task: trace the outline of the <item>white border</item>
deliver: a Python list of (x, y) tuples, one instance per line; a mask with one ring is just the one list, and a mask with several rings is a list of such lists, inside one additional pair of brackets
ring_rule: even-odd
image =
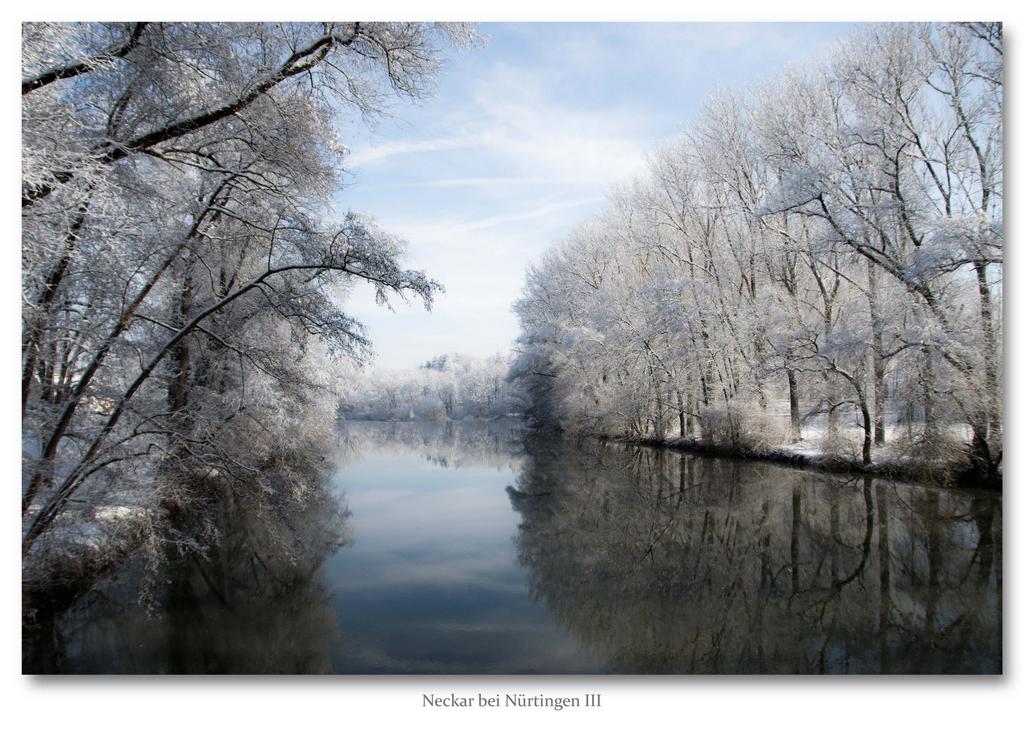
[[(48, 2), (5, 9), (2, 30), (3, 78), (8, 104), (4, 112), (4, 228), (0, 325), (3, 356), (3, 457), (9, 512), (0, 528), (5, 532), (3, 632), (3, 724), (8, 736), (117, 737), (245, 736), (274, 737), (393, 736), (404, 730), (411, 735), (524, 736), (524, 731), (610, 736), (647, 732), (677, 736), (838, 737), (1002, 737), (1018, 724), (1020, 643), (1013, 631), (1011, 615), (1020, 614), (1017, 578), (1004, 580), (1004, 662), (1007, 676), (1000, 678), (745, 678), (741, 677), (491, 678), (37, 678), (20, 676), (19, 519), (15, 516), (20, 425), (14, 399), (19, 347), (18, 227), (15, 173), (19, 168), (18, 113), (14, 78), (19, 68), (20, 21), (148, 18), (152, 20), (354, 17), (394, 20), (860, 20), (1004, 20), (1008, 42), (1007, 148), (1010, 177), (1009, 235), (1020, 198), (1012, 188), (1020, 157), (1015, 156), (1016, 82), (1021, 68), (1017, 42), (1024, 37), (1019, 11), (1004, 2), (863, 2), (852, 4), (789, 2), (690, 5), (644, 0), (580, 4), (524, 0), (515, 4), (472, 1), (327, 3), (319, 0), (297, 4), (217, 4), (185, 0), (168, 4)], [(422, 709), (422, 692), (602, 692), (603, 708), (591, 711)], [(1019, 474), (1016, 461), (1020, 391), (1007, 383), (1007, 453), (1004, 506), (1004, 573), (1019, 573), (1021, 547), (1014, 543), (1022, 528), (1015, 496)], [(1013, 291), (1006, 291), (1008, 336), (1005, 377), (1012, 378), (1020, 364), (1020, 312)], [(1014, 280), (1013, 247), (1008, 272)]]

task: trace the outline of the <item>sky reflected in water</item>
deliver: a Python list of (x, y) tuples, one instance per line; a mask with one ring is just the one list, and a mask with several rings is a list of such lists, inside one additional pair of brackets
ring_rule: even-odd
[(515, 482), (519, 464), (510, 457), (501, 466), (476, 457), (446, 467), (411, 447), (386, 451), (368, 450), (358, 462), (340, 470), (334, 483), (343, 491), (353, 516), (352, 542), (326, 562), (325, 573), (342, 634), (342, 650), (333, 658), (338, 672), (538, 673), (600, 671), (600, 665), (586, 657), (573, 641), (565, 639), (542, 605), (530, 598), (528, 579), (518, 560), (514, 538), (520, 517), (510, 505), (506, 488)]

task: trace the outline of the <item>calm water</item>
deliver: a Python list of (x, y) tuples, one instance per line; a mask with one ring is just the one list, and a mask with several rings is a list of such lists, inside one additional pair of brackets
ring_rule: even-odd
[(23, 661), (26, 672), (647, 673), (988, 673), (1001, 671), (1001, 500), (987, 492), (919, 487), (863, 478), (816, 474), (755, 463), (697, 458), (672, 452), (529, 436), (518, 425), (352, 423), (347, 426), (324, 499), (282, 518), (226, 504), (221, 516), (224, 538), (204, 557), (174, 556), (154, 573), (141, 558), (104, 582), (62, 616), (25, 632)]

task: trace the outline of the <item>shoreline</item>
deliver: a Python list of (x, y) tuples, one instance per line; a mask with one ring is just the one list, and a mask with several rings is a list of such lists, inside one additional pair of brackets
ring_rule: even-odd
[[(957, 470), (951, 469), (929, 468), (923, 465), (914, 466), (894, 461), (879, 462), (868, 465), (853, 457), (826, 457), (815, 453), (777, 447), (755, 450), (731, 444), (676, 437), (663, 439), (594, 433), (574, 433), (561, 429), (550, 429), (553, 433), (637, 446), (667, 449), (708, 457), (762, 462), (813, 471), (867, 475), (898, 482), (938, 486), (983, 489), (1002, 496), (1003, 475), (983, 475), (969, 468)], [(487, 423), (506, 420), (522, 421), (528, 430), (544, 433), (543, 427), (532, 424), (527, 417), (510, 415), (492, 418), (450, 419), (439, 421), (400, 419), (389, 420), (349, 418), (342, 421), (381, 423)]]
[(879, 477), (892, 481), (949, 487), (978, 488), (988, 490), (1001, 496), (1003, 487), (1003, 475), (982, 475), (970, 469), (948, 470), (916, 468), (894, 462), (875, 463), (868, 465), (854, 458), (825, 457), (774, 447), (759, 451), (727, 444), (682, 438), (659, 439), (647, 437), (634, 437), (597, 434), (592, 437), (605, 441), (644, 447), (669, 449), (700, 456), (772, 463), (799, 469), (833, 473), (849, 473)]

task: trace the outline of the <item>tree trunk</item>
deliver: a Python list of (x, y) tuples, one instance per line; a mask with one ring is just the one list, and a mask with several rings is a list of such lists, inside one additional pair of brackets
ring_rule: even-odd
[(864, 393), (858, 389), (858, 393), (859, 403), (862, 414), (863, 431), (862, 454), (862, 460), (863, 464), (868, 465), (872, 464), (872, 432), (871, 417), (868, 403)]
[(921, 380), (923, 396), (924, 424), (924, 436), (931, 439), (936, 433), (934, 405), (935, 397), (935, 377), (932, 350), (926, 346), (923, 350), (924, 364)]
[(798, 442), (802, 440), (800, 406), (798, 380), (796, 372), (792, 368), (787, 368), (787, 373), (789, 396), (790, 438), (791, 442)]
[(997, 341), (993, 321), (991, 292), (987, 277), (985, 262), (976, 262), (974, 266), (978, 285), (983, 339), (983, 364), (984, 379), (981, 403), (982, 411), (977, 421), (972, 424), (974, 428), (974, 451), (977, 462), (987, 468), (991, 466), (993, 447), (1001, 442), (1001, 410), (998, 372), (999, 356)]
[(871, 339), (874, 406), (874, 441), (876, 445), (883, 445), (886, 440), (885, 428), (886, 422), (886, 380), (885, 376), (886, 364), (883, 354), (882, 320), (878, 312), (877, 299), (877, 285), (876, 266), (869, 262), (868, 267), (868, 297), (872, 328)]
[(57, 263), (44, 280), (44, 289), (34, 305), (35, 314), (23, 329), (22, 418), (26, 412), (33, 374), (35, 370), (41, 343), (45, 330), (46, 321), (59, 287), (75, 254), (81, 229), (86, 219), (89, 200), (88, 196), (79, 208), (75, 219), (70, 226), (65, 240), (64, 249)]
[(681, 438), (687, 438), (687, 419), (685, 399), (683, 391), (677, 387), (676, 391), (678, 407), (678, 411), (679, 433)]

